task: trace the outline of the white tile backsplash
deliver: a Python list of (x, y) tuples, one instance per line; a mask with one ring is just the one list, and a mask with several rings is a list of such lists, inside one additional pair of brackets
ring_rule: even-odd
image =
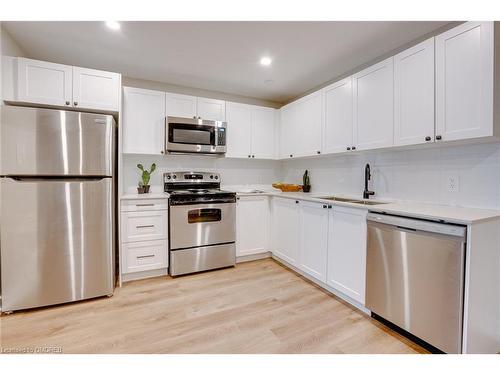
[[(312, 191), (361, 196), (364, 185), (364, 165), (370, 163), (372, 171), (370, 189), (375, 191), (377, 198), (484, 208), (500, 209), (500, 143), (495, 143), (453, 146), (437, 146), (406, 150), (385, 150), (279, 161), (216, 158), (197, 156), (162, 156), (124, 155), (124, 170), (123, 177), (125, 192), (134, 192), (140, 176), (136, 164), (140, 162), (149, 166), (153, 162), (157, 163), (158, 169), (152, 177), (151, 183), (154, 191), (162, 191), (162, 174), (167, 171), (178, 170), (212, 171), (221, 173), (224, 185), (255, 185), (265, 186), (277, 181), (301, 184), (303, 171), (308, 168), (311, 177)], [(459, 192), (449, 192), (447, 188), (447, 178), (451, 173), (459, 178)]]
[(220, 173), (222, 178), (222, 183), (226, 185), (268, 185), (280, 180), (281, 166), (281, 161), (264, 160), (229, 159), (206, 156), (171, 155), (163, 156), (139, 155), (123, 154), (123, 184), (125, 193), (131, 193), (136, 192), (137, 183), (140, 179), (140, 172), (136, 166), (138, 163), (142, 163), (148, 169), (153, 162), (157, 164), (157, 169), (152, 176), (150, 183), (154, 192), (163, 191), (163, 183), (162, 181), (163, 173), (173, 171), (207, 171)]

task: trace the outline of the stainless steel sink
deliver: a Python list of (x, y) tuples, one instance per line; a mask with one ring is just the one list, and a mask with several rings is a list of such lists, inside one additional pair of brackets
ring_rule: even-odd
[(373, 200), (363, 200), (359, 199), (347, 198), (333, 196), (330, 196), (326, 197), (318, 197), (316, 198), (323, 199), (341, 202), (351, 203), (363, 205), (373, 205), (386, 204), (386, 202), (375, 201)]

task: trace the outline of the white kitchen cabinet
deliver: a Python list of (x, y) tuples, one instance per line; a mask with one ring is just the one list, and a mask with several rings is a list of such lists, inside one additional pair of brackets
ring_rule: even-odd
[(3, 58), (8, 65), (5, 70), (10, 76), (6, 80), (3, 88), (6, 94), (4, 100), (13, 102), (30, 103), (41, 105), (100, 111), (115, 112), (119, 111), (121, 87), (121, 74), (109, 72), (23, 58)]
[(17, 98), (8, 98), (16, 101), (29, 103), (59, 106), (72, 106), (72, 66), (65, 65), (23, 58), (19, 58), (12, 63), (17, 63), (17, 91)]
[(394, 127), (393, 120), (394, 114), (393, 91), (393, 57), (390, 58), (371, 66), (358, 73), (353, 76), (353, 96), (354, 112), (353, 114), (355, 147), (359, 150), (364, 150), (388, 147), (393, 146), (393, 139)]
[(239, 158), (275, 159), (275, 110), (271, 108), (228, 102), (226, 105), (226, 120), (228, 124), (228, 133), (227, 150), (226, 157)]
[(236, 243), (236, 256), (243, 256), (261, 253), (269, 251), (268, 238), (269, 240), (269, 228), (270, 214), (269, 201), (267, 196), (242, 196), (237, 198), (236, 212), (237, 216), (236, 225), (237, 230)]
[(328, 230), (329, 210), (327, 204), (305, 201), (301, 201), (299, 205), (300, 213), (300, 241), (298, 261), (297, 267), (304, 272), (321, 281), (326, 283), (327, 271)]
[(273, 159), (276, 157), (275, 142), (275, 116), (276, 110), (272, 108), (255, 106), (252, 106), (252, 124), (251, 141), (252, 157), (259, 159)]
[(272, 207), (272, 237), (273, 255), (283, 260), (293, 266), (297, 266), (300, 241), (300, 224), (299, 201), (291, 199), (274, 197)]
[(296, 147), (295, 138), (295, 129), (297, 128), (296, 121), (296, 107), (294, 103), (292, 103), (285, 106), (280, 109), (280, 129), (279, 133), (280, 137), (280, 158), (284, 159), (293, 157), (294, 152)]
[(118, 111), (120, 99), (120, 75), (116, 73), (92, 69), (77, 67), (73, 67), (73, 107), (78, 108), (90, 109), (108, 111)]
[(167, 116), (180, 117), (189, 118), (193, 118), (197, 116), (197, 98), (194, 96), (184, 95), (182, 94), (166, 93), (166, 110)]
[(160, 91), (148, 90), (129, 87), (124, 87), (123, 92), (123, 118), (122, 122), (123, 130), (123, 153), (148, 154), (164, 154), (165, 110), (165, 93)]
[(228, 102), (226, 107), (228, 128), (227, 133), (227, 148), (226, 157), (237, 158), (250, 158), (252, 154), (251, 148), (252, 144), (251, 133), (252, 135), (252, 106), (244, 104)]
[(363, 305), (365, 301), (366, 255), (366, 238), (367, 234), (366, 221), (367, 210), (347, 207), (335, 206), (330, 211), (328, 238), (328, 259), (327, 284)]
[(446, 141), (489, 136), (493, 135), (493, 95), (494, 73), (494, 22), (466, 22), (436, 37), (436, 139)]
[(222, 100), (208, 98), (198, 97), (197, 100), (197, 116), (203, 119), (209, 120), (220, 121), (226, 121), (226, 102)]
[(123, 267), (123, 274), (128, 274), (138, 272), (150, 271), (159, 269), (168, 268), (167, 240), (156, 240), (158, 241), (134, 242), (123, 244), (123, 251), (124, 257), (122, 261)]
[(354, 144), (353, 137), (353, 104), (352, 77), (349, 77), (333, 84), (323, 89), (325, 119), (324, 123), (322, 151), (326, 154), (350, 151)]
[(168, 222), (168, 215), (166, 210), (152, 210), (150, 211), (135, 211), (123, 212), (121, 213), (122, 219), (122, 242), (131, 242), (155, 240), (167, 238)]
[(434, 73), (434, 37), (423, 42), (400, 53), (394, 57), (394, 145), (409, 145), (430, 142), (434, 141), (434, 91), (435, 86)]

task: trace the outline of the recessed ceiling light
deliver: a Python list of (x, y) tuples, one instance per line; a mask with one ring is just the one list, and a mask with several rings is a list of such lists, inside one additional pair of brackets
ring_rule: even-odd
[(264, 66), (268, 66), (271, 65), (272, 61), (273, 60), (269, 57), (265, 56), (260, 59), (260, 64)]
[(114, 30), (118, 30), (120, 29), (120, 25), (119, 22), (115, 21), (106, 21), (106, 26), (111, 29)]

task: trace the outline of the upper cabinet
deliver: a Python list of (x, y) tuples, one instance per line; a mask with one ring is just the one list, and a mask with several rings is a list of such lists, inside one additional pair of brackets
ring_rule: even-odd
[(333, 84), (323, 89), (324, 101), (324, 107), (325, 119), (324, 124), (322, 149), (323, 153), (335, 153), (349, 151), (354, 146), (353, 133), (353, 106), (352, 77), (349, 77)]
[(394, 145), (409, 145), (430, 142), (434, 141), (434, 37), (402, 52), (394, 57)]
[(11, 76), (4, 80), (9, 87), (4, 87), (4, 101), (71, 108), (76, 109), (80, 108), (89, 110), (117, 112), (119, 110), (121, 78), (120, 74), (53, 63), (23, 58), (8, 58), (3, 59), (4, 66), (3, 73)]
[(165, 108), (165, 93), (160, 91), (155, 91), (129, 87), (124, 87), (123, 92), (123, 134), (122, 149), (123, 153), (148, 154), (164, 154), (164, 142), (165, 120), (166, 113)]
[(71, 106), (72, 98), (72, 66), (22, 58), (17, 58), (17, 91), (17, 101), (21, 102), (59, 106)]
[(251, 106), (245, 104), (228, 102), (226, 108), (227, 112), (226, 116), (228, 125), (227, 134), (227, 148), (226, 157), (241, 158), (250, 158), (251, 156), (252, 111)]
[(187, 95), (170, 93), (166, 93), (166, 111), (168, 116), (177, 117), (192, 118), (197, 117), (197, 97)]
[(388, 147), (393, 145), (393, 132), (394, 128), (393, 119), (393, 103), (394, 97), (393, 80), (393, 58), (391, 57), (358, 73), (353, 76), (353, 104), (354, 110), (353, 114), (355, 143), (358, 150), (364, 150)]
[(282, 141), (282, 151), (283, 157), (294, 157), (309, 156), (321, 154), (322, 142), (323, 114), (323, 99), (322, 92), (318, 91), (302, 98), (284, 107), (282, 111), (281, 135), (285, 141)]
[(226, 102), (222, 100), (206, 98), (198, 97), (197, 100), (197, 116), (200, 118), (209, 120), (220, 121), (226, 121)]
[(227, 141), (227, 150), (226, 157), (243, 158), (272, 159), (275, 158), (275, 143), (274, 139), (275, 129), (275, 109), (244, 104), (228, 102), (226, 106), (226, 120), (228, 124)]
[(170, 93), (166, 93), (166, 108), (168, 116), (190, 118), (198, 118), (217, 121), (225, 121), (226, 115), (226, 108), (225, 101), (216, 99), (205, 98), (187, 95)]
[(436, 37), (436, 139), (446, 141), (488, 136), (493, 135), (494, 45), (494, 22), (467, 22)]
[(120, 94), (120, 75), (116, 73), (77, 67), (73, 67), (73, 106), (76, 108), (84, 108), (101, 110), (106, 111), (115, 111), (119, 108)]

